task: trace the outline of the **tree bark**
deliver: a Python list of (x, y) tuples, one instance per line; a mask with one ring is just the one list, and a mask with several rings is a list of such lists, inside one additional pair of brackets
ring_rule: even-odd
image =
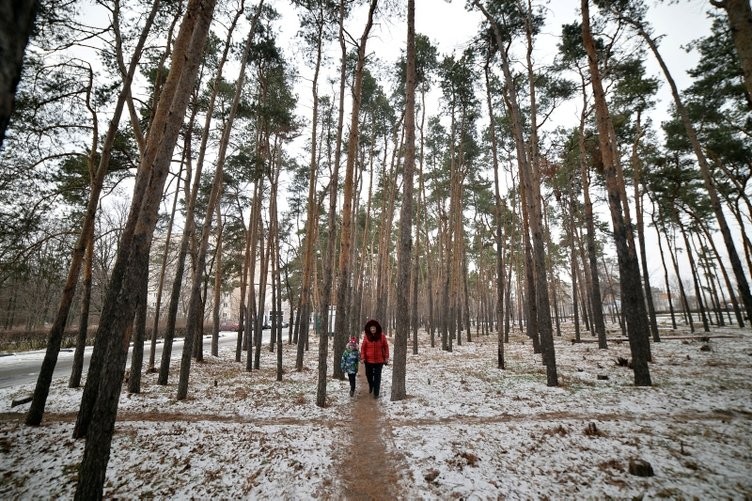
[(410, 273), (412, 258), (413, 194), (415, 163), (415, 87), (416, 83), (415, 24), (415, 0), (408, 0), (407, 11), (406, 88), (406, 99), (404, 124), (405, 132), (402, 205), (400, 215), (397, 284), (396, 335), (394, 340), (393, 367), (391, 394), (391, 401), (403, 400), (406, 396), (406, 369), (407, 347), (410, 325), (409, 295), (410, 291)]
[[(527, 209), (532, 243), (532, 263), (528, 263), (527, 267), (534, 269), (535, 295), (530, 298), (530, 303), (536, 305), (536, 318), (538, 331), (533, 334), (540, 336), (543, 362), (546, 366), (547, 386), (558, 386), (558, 379), (552, 330), (551, 311), (548, 293), (546, 262), (540, 195), (539, 175), (536, 168), (537, 156), (535, 131), (533, 130), (529, 152), (523, 134), (523, 122), (517, 98), (516, 85), (510, 69), (509, 59), (498, 23), (481, 4), (478, 0), (474, 0), (474, 4), (479, 8), (492, 26), (496, 39), (507, 89), (506, 102), (509, 112), (520, 174), (520, 179), (525, 195), (524, 205)], [(531, 97), (531, 116), (536, 115), (535, 93)], [(530, 27), (527, 26), (526, 32), (529, 52), (532, 48)], [(528, 68), (531, 72), (531, 64), (528, 53)]]
[(608, 109), (605, 94), (602, 85), (595, 44), (590, 27), (589, 0), (581, 0), (582, 26), (583, 44), (587, 53), (595, 104), (596, 118), (601, 153), (603, 161), (615, 242), (617, 251), (622, 298), (631, 350), (635, 384), (639, 386), (651, 386), (651, 381), (648, 364), (650, 356), (649, 352), (648, 327), (638, 262), (633, 239), (623, 212), (625, 203), (624, 186), (620, 184), (621, 177), (616, 148), (616, 139)]
[(749, 0), (710, 0), (711, 4), (726, 11), (735, 47), (743, 73), (748, 105), (752, 110), (752, 10)]
[[(638, 20), (629, 18), (625, 20), (632, 25), (649, 46), (661, 68), (670, 87), (677, 112), (680, 117), (697, 159), (704, 184), (710, 198), (711, 206), (718, 222), (719, 226), (739, 289), (741, 298), (748, 316), (752, 313), (752, 295), (747, 278), (735, 246), (734, 240), (727, 222), (708, 162), (687, 111), (682, 101), (675, 82), (653, 39)], [(733, 5), (740, 13), (746, 9), (746, 20), (736, 27), (744, 32), (739, 35), (746, 45), (745, 50), (750, 59), (744, 64), (748, 64), (750, 68), (745, 68), (745, 81), (747, 76), (747, 70), (752, 71), (752, 17), (749, 0), (724, 0), (727, 5)], [(747, 79), (748, 93), (752, 82)]]
[(488, 109), (488, 120), (490, 124), (489, 130), (491, 138), (491, 159), (493, 163), (494, 181), (494, 237), (496, 241), (496, 292), (494, 314), (496, 329), (496, 366), (500, 369), (506, 369), (506, 364), (504, 357), (504, 334), (502, 326), (504, 321), (504, 266), (503, 241), (504, 235), (503, 230), (504, 224), (502, 215), (501, 189), (499, 185), (499, 167), (498, 140), (496, 136), (496, 118), (494, 114), (493, 102), (491, 101), (490, 54), (483, 66), (483, 71), (486, 81), (486, 105)]
[(39, 0), (1, 0), (0, 5), (0, 51), (3, 55), (0, 59), (0, 147), (2, 145), (14, 106), (14, 100), (16, 89), (21, 77), (25, 49), (32, 32), (37, 10), (39, 4)]
[(188, 5), (180, 31), (176, 40), (173, 64), (161, 95), (150, 130), (145, 153), (140, 165), (134, 190), (134, 202), (123, 234), (97, 334), (100, 348), (100, 371), (90, 372), (84, 392), (89, 388), (92, 398), (83, 399), (78, 419), (84, 425), (77, 430), (86, 434), (87, 440), (79, 470), (75, 500), (101, 499), (124, 370), (130, 331), (139, 294), (139, 285), (148, 281), (147, 268), (150, 247), (158, 210), (173, 151), (186, 109), (190, 90), (194, 87), (199, 63), (213, 14), (214, 0), (191, 0)]
[(641, 112), (639, 109), (637, 115), (637, 132), (635, 141), (632, 148), (631, 161), (633, 172), (633, 177), (634, 199), (638, 240), (642, 268), (646, 302), (651, 335), (654, 342), (660, 342), (656, 316), (653, 300), (652, 292), (647, 259), (647, 254), (644, 231), (643, 206), (643, 195), (641, 188), (642, 162), (638, 154), (638, 148), (640, 139), (642, 135)]
[[(131, 59), (128, 73), (124, 79), (113, 113), (113, 117), (102, 145), (102, 150), (99, 164), (93, 180), (80, 235), (72, 254), (71, 262), (58, 309), (49, 337), (47, 349), (37, 381), (32, 402), (25, 421), (27, 425), (39, 425), (41, 422), (53, 374), (76, 287), (89, 235), (93, 234), (93, 228), (100, 196), (105, 176), (108, 170), (110, 158), (123, 109), (149, 31), (158, 10), (159, 0), (155, 0)], [(92, 367), (90, 362), (90, 372)]]
[[(347, 335), (346, 331), (350, 324), (348, 301), (351, 284), (350, 272), (351, 268), (352, 222), (352, 202), (354, 190), (354, 185), (353, 181), (359, 132), (359, 119), (361, 104), (361, 97), (366, 54), (366, 45), (370, 31), (373, 25), (373, 20), (378, 0), (371, 0), (366, 23), (358, 45), (357, 59), (355, 71), (352, 98), (350, 133), (348, 141), (346, 170), (343, 188), (343, 205), (341, 214), (342, 226), (340, 237), (339, 264), (337, 291), (337, 312), (335, 321), (334, 356), (335, 361), (343, 352)], [(335, 363), (335, 375), (339, 366)]]

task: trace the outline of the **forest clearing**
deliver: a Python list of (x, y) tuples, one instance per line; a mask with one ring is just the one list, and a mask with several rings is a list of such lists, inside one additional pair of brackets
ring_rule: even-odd
[[(752, 492), (752, 337), (748, 329), (715, 328), (706, 337), (683, 330), (660, 329), (665, 340), (652, 344), (652, 387), (635, 387), (631, 370), (616, 363), (619, 357), (630, 358), (627, 343), (611, 340), (608, 350), (599, 350), (596, 343), (572, 343), (570, 333), (555, 338), (561, 385), (548, 388), (540, 355), (533, 354), (530, 342), (515, 329), (507, 346), (507, 370), (496, 368), (496, 336), (475, 336), (449, 352), (430, 345), (429, 336), (421, 330), (418, 355), (407, 355), (407, 399), (390, 402), (391, 366), (385, 367), (382, 398), (375, 400), (369, 397), (361, 369), (355, 398), (349, 398), (347, 381), (329, 379), (327, 406), (315, 406), (317, 343), (312, 343), (303, 372), (293, 369), (294, 345), (284, 344), (285, 373), (282, 382), (275, 381), (275, 354), (262, 352), (262, 369), (247, 374), (230, 349), (195, 365), (188, 400), (175, 401), (175, 384), (155, 385), (156, 374), (145, 374), (141, 394), (122, 393), (104, 491), (104, 498), (307, 499), (422, 499), (554, 499), (593, 498), (749, 499)], [(6, 499), (72, 499), (84, 441), (70, 438), (82, 390), (66, 388), (66, 379), (54, 380), (43, 424), (36, 428), (23, 425), (25, 406), (10, 408), (11, 400), (31, 393), (33, 386), (18, 387), (0, 392), (0, 496)], [(631, 459), (649, 462), (655, 476), (643, 477), (628, 473)], [(363, 460), (372, 451), (383, 451), (384, 467), (374, 472), (374, 459)]]

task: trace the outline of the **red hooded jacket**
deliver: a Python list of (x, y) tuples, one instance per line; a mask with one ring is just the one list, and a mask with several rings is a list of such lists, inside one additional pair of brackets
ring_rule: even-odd
[[(370, 320), (365, 324), (363, 339), (361, 345), (361, 360), (367, 363), (388, 363), (389, 359), (389, 347), (386, 336), (383, 333), (379, 322), (375, 320)], [(372, 325), (376, 325), (376, 332), (371, 334), (370, 329)]]

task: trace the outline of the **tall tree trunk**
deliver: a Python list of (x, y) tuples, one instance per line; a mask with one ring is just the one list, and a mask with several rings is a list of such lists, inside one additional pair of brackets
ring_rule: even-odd
[(486, 86), (486, 98), (490, 127), (491, 151), (492, 157), (494, 184), (494, 222), (496, 250), (495, 254), (496, 290), (494, 314), (497, 336), (497, 368), (505, 370), (505, 359), (503, 330), (504, 308), (504, 292), (505, 288), (503, 254), (503, 207), (500, 192), (500, 183), (498, 153), (498, 142), (496, 134), (496, 120), (492, 100), (490, 76), (490, 54), (484, 65), (484, 74)]
[[(358, 45), (357, 59), (354, 77), (351, 116), (350, 133), (348, 141), (346, 170), (343, 191), (343, 205), (341, 214), (342, 226), (340, 237), (339, 264), (334, 345), (334, 360), (338, 359), (343, 351), (350, 322), (348, 305), (351, 283), (350, 271), (351, 267), (352, 221), (352, 202), (354, 190), (354, 185), (353, 181), (359, 132), (359, 117), (360, 113), (367, 40), (373, 24), (373, 20), (378, 0), (371, 0), (366, 23)], [(339, 366), (335, 364), (334, 371), (337, 376)]]
[[(391, 245), (397, 189), (398, 153), (400, 149), (397, 145), (397, 128), (393, 133), (395, 146), (392, 150), (391, 160), (389, 164), (389, 171), (387, 172), (387, 162), (389, 138), (388, 134), (384, 134), (384, 159), (381, 176), (385, 185), (385, 197), (383, 214), (380, 220), (379, 233), (379, 243), (377, 251), (376, 302), (375, 319), (388, 319), (388, 302), (390, 277), (389, 270), (392, 258)], [(386, 321), (383, 327), (388, 327)]]
[(700, 317), (703, 327), (704, 332), (709, 332), (710, 330), (704, 303), (702, 290), (698, 275), (698, 268), (695, 262), (694, 256), (689, 238), (687, 234), (688, 230), (683, 227), (683, 225), (680, 225), (680, 231), (685, 244), (685, 247), (692, 277), (698, 308), (698, 314)]
[[(141, 376), (143, 368), (143, 359), (144, 345), (146, 334), (147, 308), (148, 280), (141, 285), (140, 295), (137, 306), (134, 324), (135, 334), (133, 338), (130, 370), (130, 374), (128, 378), (128, 393), (140, 393), (141, 385)], [(148, 267), (147, 269), (147, 278), (148, 276)]]
[(266, 246), (266, 250), (264, 250), (264, 232), (261, 231), (259, 237), (259, 245), (261, 265), (259, 285), (257, 314), (256, 323), (256, 329), (254, 335), (254, 344), (256, 349), (254, 355), (254, 361), (253, 365), (256, 370), (260, 370), (260, 357), (264, 320), (266, 308), (266, 292), (268, 280), (271, 240), (267, 237)]
[(569, 235), (572, 287), (572, 306), (573, 320), (575, 332), (575, 342), (581, 342), (580, 324), (578, 307), (577, 276), (578, 278), (577, 255), (575, 239), (576, 239), (574, 224), (575, 217), (574, 210), (574, 198), (569, 198), (568, 203), (570, 216), (569, 217)]
[[(309, 166), (309, 174), (307, 208), (307, 217), (302, 259), (303, 263), (303, 271), (299, 302), (299, 309), (301, 316), (298, 326), (298, 345), (296, 366), (298, 371), (302, 370), (305, 339), (307, 339), (308, 326), (310, 321), (311, 307), (311, 294), (314, 264), (314, 244), (316, 240), (316, 230), (318, 215), (318, 207), (315, 188), (317, 180), (318, 167), (317, 162), (317, 137), (319, 100), (318, 95), (318, 80), (320, 69), (322, 53), (322, 39), (320, 30), (316, 47), (316, 60), (314, 70), (314, 78), (312, 84), (312, 100), (313, 104), (311, 142), (311, 152)], [(319, 380), (319, 386), (323, 384), (325, 393), (325, 378)]]
[(90, 227), (91, 232), (87, 241), (83, 264), (83, 288), (81, 302), (81, 309), (79, 325), (70, 379), (69, 380), (69, 388), (79, 388), (83, 371), (84, 358), (88, 328), (89, 311), (90, 307), (92, 287), (92, 271), (94, 255), (94, 225)]
[[(718, 295), (718, 291), (716, 287), (717, 277), (716, 269), (712, 264), (712, 259), (708, 254), (708, 248), (704, 245), (702, 239), (704, 235), (700, 232), (696, 232), (690, 236), (691, 241), (700, 261), (700, 265), (702, 272), (699, 278), (701, 281), (701, 290), (707, 290), (710, 297), (710, 304), (705, 303), (709, 324), (714, 325), (713, 318), (711, 312), (715, 314), (717, 325), (722, 326), (726, 326), (720, 308), (721, 303)], [(698, 222), (698, 226), (702, 227), (702, 222)], [(702, 278), (706, 285), (702, 285)]]
[(0, 60), (0, 146), (2, 145), (14, 106), (14, 99), (17, 86), (20, 80), (25, 50), (28, 40), (32, 33), (37, 10), (40, 3), (38, 0), (3, 0), (0, 4), (0, 10), (3, 14), (0, 24), (0, 45), (3, 49), (3, 56)]
[[(322, 57), (322, 47), (323, 39), (321, 35), (324, 25), (316, 25), (320, 27), (316, 45), (316, 56), (314, 66), (314, 75), (311, 88), (313, 106), (312, 115), (311, 148), (311, 181), (313, 180), (318, 167), (317, 163), (318, 125), (319, 102), (318, 93), (318, 81)], [(323, 329), (318, 331), (319, 341), (318, 375), (316, 405), (323, 408), (326, 404), (327, 382), (328, 338), (328, 329), (325, 323)], [(331, 268), (332, 258), (324, 251), (324, 283), (322, 301), (327, 311), (320, 311), (318, 317), (324, 321), (328, 321), (329, 298), (331, 289)], [(334, 217), (336, 210), (336, 204), (331, 208), (329, 216), (332, 226), (329, 226), (329, 236), (336, 235)], [(303, 344), (299, 343), (297, 353), (298, 360), (295, 365), (302, 371), (303, 355)], [(310, 205), (310, 201), (315, 198), (315, 184), (309, 186), (309, 213), (314, 210)], [(333, 197), (336, 201), (337, 174), (330, 179), (330, 185), (335, 185)], [(342, 20), (344, 5), (340, 2), (340, 26), (342, 26)], [(331, 242), (326, 249), (333, 249)], [(340, 83), (344, 85), (344, 78)], [(334, 171), (339, 172), (336, 166)], [(312, 220), (310, 226), (316, 221)], [(303, 298), (301, 293), (301, 303)]]
[(752, 10), (749, 0), (710, 0), (711, 4), (726, 11), (739, 62), (742, 68), (744, 77), (748, 106), (752, 110)]
[[(536, 167), (537, 158), (535, 130), (530, 145), (533, 159), (529, 154), (523, 135), (523, 122), (517, 98), (517, 93), (500, 27), (496, 21), (477, 0), (473, 1), (491, 24), (495, 35), (507, 88), (507, 98), (506, 102), (511, 120), (522, 190), (526, 197), (524, 202), (528, 212), (532, 244), (532, 266), (534, 270), (535, 294), (530, 300), (536, 304), (538, 330), (544, 363), (546, 367), (548, 386), (558, 386), (558, 380), (552, 331), (550, 304), (548, 296), (546, 262), (540, 195), (539, 177)], [(531, 94), (531, 116), (535, 116), (535, 97)], [(528, 49), (532, 50), (531, 34), (528, 26)]]
[(506, 284), (508, 284), (505, 291), (505, 303), (504, 334), (503, 339), (505, 343), (509, 343), (509, 334), (511, 329), (511, 325), (513, 312), (511, 297), (512, 287), (510, 287), (513, 268), (510, 263), (507, 267), (507, 275)]
[(256, 182), (253, 205), (251, 212), (251, 221), (249, 225), (250, 239), (250, 246), (248, 259), (250, 264), (248, 290), (245, 318), (246, 318), (244, 336), (244, 347), (246, 350), (246, 359), (245, 370), (249, 372), (252, 370), (253, 334), (256, 329), (256, 321), (257, 317), (256, 304), (256, 292), (254, 280), (256, 280), (257, 248), (260, 248), (260, 235), (262, 231), (261, 214), (263, 202), (263, 178), (259, 177)]
[(452, 313), (450, 309), (449, 299), (450, 281), (450, 275), (447, 264), (450, 260), (451, 250), (450, 246), (451, 242), (451, 235), (447, 217), (445, 213), (440, 212), (441, 227), (439, 231), (440, 243), (442, 254), (439, 260), (442, 267), (442, 272), (438, 288), (441, 296), (440, 305), (440, 320), (439, 324), (441, 333), (441, 339), (442, 349), (446, 351), (451, 351), (449, 327), (453, 321)]
[(47, 348), (34, 391), (32, 402), (25, 421), (27, 425), (39, 425), (42, 419), (53, 374), (76, 287), (89, 235), (93, 234), (93, 228), (100, 196), (105, 176), (107, 172), (116, 135), (125, 102), (130, 93), (130, 89), (146, 40), (159, 6), (159, 0), (155, 0), (135, 48), (114, 109), (112, 119), (102, 146), (102, 150), (98, 167), (91, 183), (91, 188), (80, 235), (72, 254), (70, 265), (62, 293), (59, 307), (49, 335)]
[(416, 246), (416, 250), (413, 257), (411, 295), (410, 315), (412, 332), (412, 355), (418, 355), (418, 332), (420, 325), (419, 312), (418, 308), (419, 288), (420, 260), (420, 256), (421, 250), (419, 242), (419, 229), (417, 222), (415, 226)]
[[(680, 117), (697, 159), (704, 184), (709, 196), (712, 208), (718, 222), (719, 226), (739, 289), (741, 298), (748, 315), (752, 314), (752, 295), (746, 275), (736, 249), (735, 243), (726, 219), (716, 187), (712, 177), (710, 167), (687, 111), (682, 101), (677, 87), (674, 80), (653, 39), (638, 20), (632, 19), (627, 19), (643, 38), (649, 46), (661, 68), (670, 87), (677, 112)], [(737, 9), (733, 15), (736, 20), (737, 13), (744, 12), (739, 18), (739, 24), (731, 20), (732, 15), (729, 9), (729, 17), (733, 27), (740, 30), (739, 39), (744, 45), (744, 57), (740, 52), (740, 59), (745, 58), (743, 65), (745, 73), (745, 79), (749, 97), (752, 83), (749, 78), (752, 74), (746, 73), (752, 70), (752, 17), (749, 0), (725, 0), (725, 4)]]
[(656, 229), (658, 246), (664, 273), (664, 280), (672, 325), (673, 330), (677, 329), (674, 307), (669, 279), (668, 268), (666, 264), (665, 255), (663, 248), (660, 228), (655, 218), (654, 212), (651, 216), (653, 224)]
[(464, 312), (463, 317), (464, 327), (466, 331), (466, 340), (471, 343), (472, 339), (471, 332), (470, 301), (468, 286), (468, 273), (467, 250), (465, 246), (462, 253), (462, 261), (464, 297), (463, 302)]
[[(530, 105), (530, 118), (529, 157), (527, 161), (528, 172), (525, 176), (521, 176), (527, 186), (532, 219), (530, 225), (532, 234), (536, 288), (536, 296), (539, 334), (543, 353), (543, 361), (547, 367), (547, 386), (558, 386), (558, 380), (555, 361), (555, 356), (551, 318), (551, 307), (548, 291), (549, 287), (547, 260), (545, 248), (544, 219), (542, 212), (542, 199), (540, 187), (540, 157), (538, 148), (537, 98), (532, 58), (533, 46), (533, 32), (532, 19), (533, 13), (532, 2), (528, 0), (525, 18), (525, 33), (527, 42), (526, 63), (528, 74)], [(508, 60), (505, 78), (512, 82)], [(515, 101), (514, 106), (517, 110), (513, 115), (520, 117), (519, 107)], [(522, 124), (520, 120), (520, 136), (522, 137)], [(502, 59), (508, 57), (504, 52)], [(516, 100), (516, 92), (512, 96)]]
[(415, 24), (415, 0), (408, 0), (407, 6), (406, 97), (404, 126), (405, 132), (402, 205), (400, 215), (397, 282), (397, 304), (396, 335), (394, 340), (393, 367), (391, 394), (391, 401), (403, 400), (406, 396), (406, 386), (405, 382), (406, 370), (407, 346), (410, 324), (409, 294), (410, 290), (410, 271), (412, 259), (413, 195), (415, 164), (415, 87), (416, 83)]
[(447, 350), (451, 352), (453, 348), (453, 343), (457, 333), (459, 311), (458, 307), (459, 285), (459, 270), (457, 266), (458, 253), (461, 245), (458, 241), (461, 237), (461, 224), (457, 223), (458, 216), (461, 220), (462, 208), (462, 183), (460, 175), (461, 163), (460, 156), (457, 152), (457, 146), (456, 142), (457, 130), (455, 112), (455, 106), (451, 105), (450, 117), (451, 121), (449, 139), (450, 184), (449, 188), (450, 192), (449, 211), (446, 222), (446, 233), (447, 237), (446, 256), (444, 265), (445, 269), (447, 289), (447, 301), (446, 305), (447, 317)]
[[(178, 311), (182, 289), (184, 272), (188, 249), (194, 228), (193, 217), (193, 212), (195, 205), (195, 198), (197, 191), (197, 181), (200, 177), (200, 169), (198, 169), (197, 175), (194, 179), (194, 188), (192, 192), (189, 185), (192, 169), (190, 155), (185, 156), (186, 164), (186, 181), (184, 185), (185, 198), (188, 202), (188, 206), (182, 235), (175, 265), (175, 272), (173, 280), (168, 308), (159, 372), (156, 384), (167, 385), (169, 376), (171, 356), (175, 332)], [(190, 153), (190, 133), (186, 138), (186, 146)], [(190, 123), (187, 130), (192, 131)]]
[(587, 287), (591, 314), (590, 317), (592, 329), (597, 336), (600, 349), (608, 349), (603, 311), (602, 296), (597, 261), (597, 253), (593, 207), (590, 195), (590, 174), (586, 164), (587, 152), (585, 145), (584, 129), (586, 116), (584, 110), (580, 118), (579, 142), (581, 180), (583, 184), (584, 210), (586, 229), (585, 239), (587, 252), (588, 266), (584, 268), (586, 274), (589, 278)]
[(215, 274), (213, 292), (213, 301), (211, 347), (211, 355), (217, 358), (218, 354), (219, 328), (220, 326), (220, 309), (223, 275), (223, 264), (222, 260), (223, 246), (223, 224), (220, 204), (217, 204), (215, 209), (216, 213), (217, 226), (216, 233), (216, 244), (214, 265)]
[(185, 113), (190, 92), (195, 83), (199, 64), (215, 5), (213, 0), (191, 0), (189, 4), (176, 41), (172, 68), (160, 97), (154, 119), (149, 130), (147, 145), (137, 176), (132, 208), (122, 236), (95, 343), (100, 361), (99, 365), (93, 365), (85, 389), (78, 421), (84, 426), (78, 427), (79, 435), (86, 434), (87, 440), (78, 474), (78, 482), (75, 495), (76, 500), (101, 499), (122, 382), (130, 331), (139, 294), (139, 284), (148, 281), (147, 266), (152, 237), (172, 154)]
[(638, 154), (639, 141), (642, 136), (641, 114), (641, 110), (638, 110), (636, 119), (637, 127), (637, 132), (631, 155), (631, 163), (633, 171), (634, 205), (635, 203), (636, 222), (638, 241), (640, 252), (640, 259), (642, 267), (643, 279), (650, 331), (654, 342), (660, 342), (654, 305), (648, 265), (644, 231), (643, 206), (643, 195), (641, 188), (642, 162)]
[[(744, 328), (744, 322), (739, 307), (737, 298), (727, 270), (721, 258), (716, 245), (712, 237), (713, 237), (707, 225), (703, 224), (702, 229), (716, 259), (723, 276), (725, 285), (729, 295), (729, 301), (731, 302), (735, 315), (735, 317), (740, 328)], [(725, 298), (723, 304), (724, 306), (726, 303)], [(721, 290), (723, 292), (722, 287)]]
[[(166, 272), (172, 239), (172, 234), (180, 191), (180, 183), (182, 179), (183, 167), (186, 161), (184, 152), (184, 159), (180, 164), (180, 169), (176, 178), (176, 190), (170, 215), (170, 219), (164, 244), (165, 248), (163, 253), (156, 298), (154, 310), (154, 317), (150, 341), (150, 353), (148, 367), (148, 372), (155, 372), (156, 344), (159, 331), (159, 325), (162, 297), (165, 285)], [(189, 132), (186, 136), (187, 145), (190, 145), (192, 128), (189, 124)], [(191, 151), (189, 147), (183, 151)]]
[(419, 175), (420, 193), (422, 202), (420, 206), (423, 217), (421, 228), (423, 232), (423, 240), (425, 243), (425, 261), (427, 281), (426, 288), (426, 297), (428, 302), (427, 309), (427, 319), (428, 323), (427, 327), (430, 337), (431, 347), (435, 347), (435, 329), (436, 323), (434, 307), (433, 264), (433, 260), (429, 236), (427, 212), (428, 203), (426, 197), (423, 166), (424, 164), (424, 136), (423, 132), (424, 128), (425, 112), (425, 93), (421, 93), (422, 103), (421, 110), (421, 149), (419, 169)]
[[(347, 301), (347, 308), (349, 319), (346, 328), (347, 336), (358, 331), (363, 322), (361, 322), (360, 302), (358, 289), (362, 278), (362, 273), (358, 274), (352, 273), (358, 271), (357, 262), (358, 249), (360, 248), (358, 240), (358, 231), (352, 231), (351, 235), (352, 239), (350, 249), (350, 269), (352, 278)], [(358, 208), (358, 200), (360, 199), (361, 185), (362, 178), (360, 169), (356, 169), (352, 202), (351, 221), (351, 228), (357, 228)], [(340, 374), (340, 364), (336, 364), (334, 372), (336, 377), (341, 379), (345, 379), (344, 373)], [(347, 341), (342, 339), (339, 355), (344, 351), (344, 345)], [(362, 165), (366, 162), (362, 157), (359, 163)], [(392, 276), (390, 267), (389, 277)]]
[(630, 346), (635, 384), (639, 386), (651, 386), (651, 381), (648, 363), (650, 358), (647, 315), (644, 302), (638, 262), (632, 234), (629, 228), (631, 224), (623, 211), (626, 202), (616, 147), (616, 138), (607, 105), (598, 65), (597, 53), (590, 26), (589, 0), (581, 0), (582, 26), (583, 44), (586, 49), (595, 103), (596, 119), (607, 190), (619, 265), (620, 284)]
[[(191, 176), (191, 156), (186, 156), (187, 173), (184, 188), (187, 207), (183, 232), (177, 258), (168, 312), (159, 374), (157, 384), (166, 385), (168, 381), (170, 368), (172, 348), (174, 339), (177, 315), (185, 270), (185, 263), (191, 243), (194, 239), (195, 223), (195, 213), (209, 137), (216, 100), (222, 80), (222, 73), (230, 48), (231, 37), (243, 9), (241, 7), (236, 13), (229, 28), (222, 55), (218, 64), (207, 109), (196, 165), (195, 175)], [(191, 139), (191, 133), (186, 140), (186, 147), (190, 149)], [(189, 124), (189, 131), (192, 131), (193, 119)], [(193, 187), (188, 186), (191, 178), (193, 179)], [(186, 329), (185, 342), (188, 336), (188, 329)], [(194, 102), (199, 99), (194, 95)]]
[[(345, 0), (340, 0), (338, 12), (338, 38), (341, 54), (337, 124), (332, 176), (329, 185), (329, 202), (328, 223), (329, 233), (326, 245), (327, 252), (325, 253), (321, 308), (319, 318), (323, 328), (320, 332), (319, 351), (319, 368), (324, 363), (324, 382), (319, 383), (319, 391), (317, 391), (317, 405), (321, 407), (325, 406), (325, 396), (326, 358), (322, 361), (321, 356), (326, 357), (328, 350), (329, 327), (330, 321), (329, 317), (331, 302), (331, 291), (333, 286), (335, 261), (337, 257), (335, 250), (337, 238), (336, 212), (339, 174), (342, 144), (342, 133), (344, 121), (344, 92), (345, 94), (347, 49), (345, 42), (344, 20), (346, 11)], [(335, 372), (338, 365), (337, 354), (333, 353), (333, 368)], [(298, 371), (302, 369), (302, 356), (299, 349), (299, 357), (301, 365)]]
[(282, 293), (280, 275), (280, 245), (278, 217), (278, 194), (279, 178), (281, 170), (280, 165), (280, 154), (279, 141), (275, 139), (273, 168), (268, 177), (270, 184), (269, 227), (269, 249), (268, 258), (271, 271), (271, 281), (272, 285), (271, 306), (272, 317), (270, 322), (271, 326), (270, 339), (270, 351), (277, 350), (276, 369), (276, 375), (277, 381), (282, 381), (283, 370), (282, 363), (282, 349), (281, 337), (283, 317), (281, 307), (281, 299)]
[[(72, 368), (69, 383), (69, 388), (78, 388), (82, 377), (85, 347), (88, 330), (88, 321), (92, 289), (92, 273), (94, 254), (94, 227), (92, 224), (87, 240), (85, 253), (83, 259), (83, 269), (82, 274), (83, 288), (80, 309), (80, 317)], [(96, 170), (96, 157), (98, 149), (99, 133), (99, 123), (97, 114), (92, 105), (93, 75), (90, 69), (90, 78), (86, 96), (86, 104), (91, 113), (93, 126), (92, 133), (92, 142), (87, 162), (90, 190)]]
[(695, 332), (694, 322), (691, 313), (691, 308), (684, 287), (674, 249), (676, 249), (675, 238), (673, 247), (669, 241), (668, 247), (674, 270), (680, 290), (680, 294), (682, 302), (684, 315), (685, 319), (685, 323), (689, 323), (691, 333)]
[(591, 336), (595, 337), (596, 333), (591, 321), (592, 315), (592, 292), (590, 268), (591, 265), (586, 254), (584, 241), (588, 236), (583, 237), (582, 233), (576, 227), (577, 239), (578, 261), (582, 264), (577, 266), (578, 276), (578, 281), (580, 285), (579, 292), (581, 307), (582, 318), (586, 330), (590, 332)]

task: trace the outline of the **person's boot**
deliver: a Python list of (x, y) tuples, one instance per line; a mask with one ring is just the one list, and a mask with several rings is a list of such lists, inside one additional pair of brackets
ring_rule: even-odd
[(352, 388), (349, 393), (351, 398), (352, 397), (354, 396), (354, 391)]

